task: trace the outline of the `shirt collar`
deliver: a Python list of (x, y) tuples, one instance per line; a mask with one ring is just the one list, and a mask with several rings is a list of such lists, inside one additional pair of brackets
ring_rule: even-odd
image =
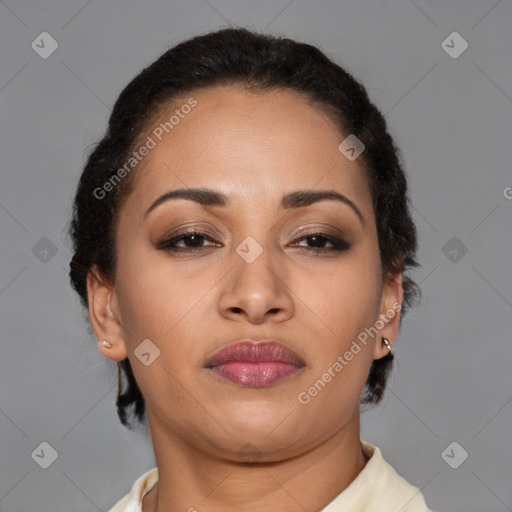
[[(363, 449), (370, 457), (363, 469), (351, 483), (332, 501), (320, 512), (430, 512), (419, 489), (409, 483), (395, 471), (393, 467), (385, 461), (379, 448), (365, 441), (361, 441)], [(141, 512), (143, 498), (156, 484), (158, 480), (158, 468), (156, 467), (145, 473), (136, 480), (129, 493), (108, 512)]]

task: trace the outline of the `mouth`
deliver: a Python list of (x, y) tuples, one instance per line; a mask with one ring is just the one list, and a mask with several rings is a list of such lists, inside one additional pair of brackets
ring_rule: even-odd
[(297, 373), (306, 366), (304, 361), (294, 352), (275, 340), (267, 340), (258, 342), (246, 341), (236, 342), (225, 347), (216, 352), (206, 361), (205, 368), (217, 376), (242, 386), (256, 388), (270, 386)]

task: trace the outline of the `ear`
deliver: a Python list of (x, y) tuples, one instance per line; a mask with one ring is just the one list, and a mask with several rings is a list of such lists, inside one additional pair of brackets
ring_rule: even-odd
[[(379, 327), (379, 333), (374, 346), (374, 359), (379, 359), (385, 356), (389, 353), (389, 349), (382, 343), (382, 337), (387, 338), (393, 348), (398, 333), (400, 321), (403, 297), (403, 286), (402, 284), (403, 276), (402, 272), (386, 277), (383, 286), (380, 311), (379, 312), (379, 319), (375, 322)], [(382, 329), (380, 327), (384, 323)]]
[(106, 340), (113, 346), (110, 348), (98, 344), (99, 349), (103, 356), (115, 361), (121, 361), (127, 358), (127, 351), (123, 335), (122, 320), (119, 309), (114, 284), (109, 282), (101, 276), (99, 271), (96, 265), (89, 270), (87, 277), (87, 289), (89, 314), (92, 327), (99, 341)]

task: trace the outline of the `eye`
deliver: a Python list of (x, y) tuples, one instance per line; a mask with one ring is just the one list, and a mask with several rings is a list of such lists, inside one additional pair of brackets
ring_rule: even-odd
[[(200, 231), (190, 230), (178, 234), (162, 241), (157, 244), (157, 249), (175, 253), (195, 253), (208, 246), (212, 247), (222, 245), (217, 243), (214, 239), (205, 233)], [(305, 235), (298, 239), (298, 241), (309, 241), (310, 246), (298, 245), (296, 246), (305, 248), (317, 253), (340, 252), (350, 249), (350, 245), (342, 239), (333, 235), (321, 232), (313, 232)], [(205, 242), (211, 242), (211, 244), (205, 246)], [(325, 244), (330, 244), (330, 247), (325, 247)], [(178, 246), (180, 243), (185, 245)]]
[[(321, 232), (313, 232), (305, 235), (298, 239), (300, 241), (309, 240), (313, 247), (306, 247), (318, 253), (333, 252), (341, 252), (349, 249), (350, 245), (342, 239), (333, 235)], [(325, 243), (331, 244), (331, 247), (324, 248)], [(304, 245), (300, 246), (298, 247), (305, 247)]]
[[(157, 244), (157, 249), (177, 253), (194, 253), (204, 247), (203, 243), (206, 241), (214, 242), (212, 246), (215, 246), (215, 240), (205, 233), (199, 231), (192, 230), (181, 233), (168, 239), (163, 240)], [(177, 244), (181, 242), (192, 247), (179, 247)]]

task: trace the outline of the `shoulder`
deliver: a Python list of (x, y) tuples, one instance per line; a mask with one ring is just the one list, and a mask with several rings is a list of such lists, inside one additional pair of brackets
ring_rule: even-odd
[(108, 512), (141, 512), (141, 506), (143, 497), (154, 487), (158, 480), (158, 468), (155, 467), (142, 475), (135, 481), (129, 493), (116, 503)]
[(322, 512), (339, 512), (347, 510), (357, 510), (363, 512), (388, 512), (394, 510), (402, 512), (433, 512), (427, 505), (420, 489), (410, 483), (397, 472), (383, 457), (380, 449), (375, 445), (362, 441), (362, 446), (364, 450), (370, 457), (365, 467), (346, 489), (331, 502)]

